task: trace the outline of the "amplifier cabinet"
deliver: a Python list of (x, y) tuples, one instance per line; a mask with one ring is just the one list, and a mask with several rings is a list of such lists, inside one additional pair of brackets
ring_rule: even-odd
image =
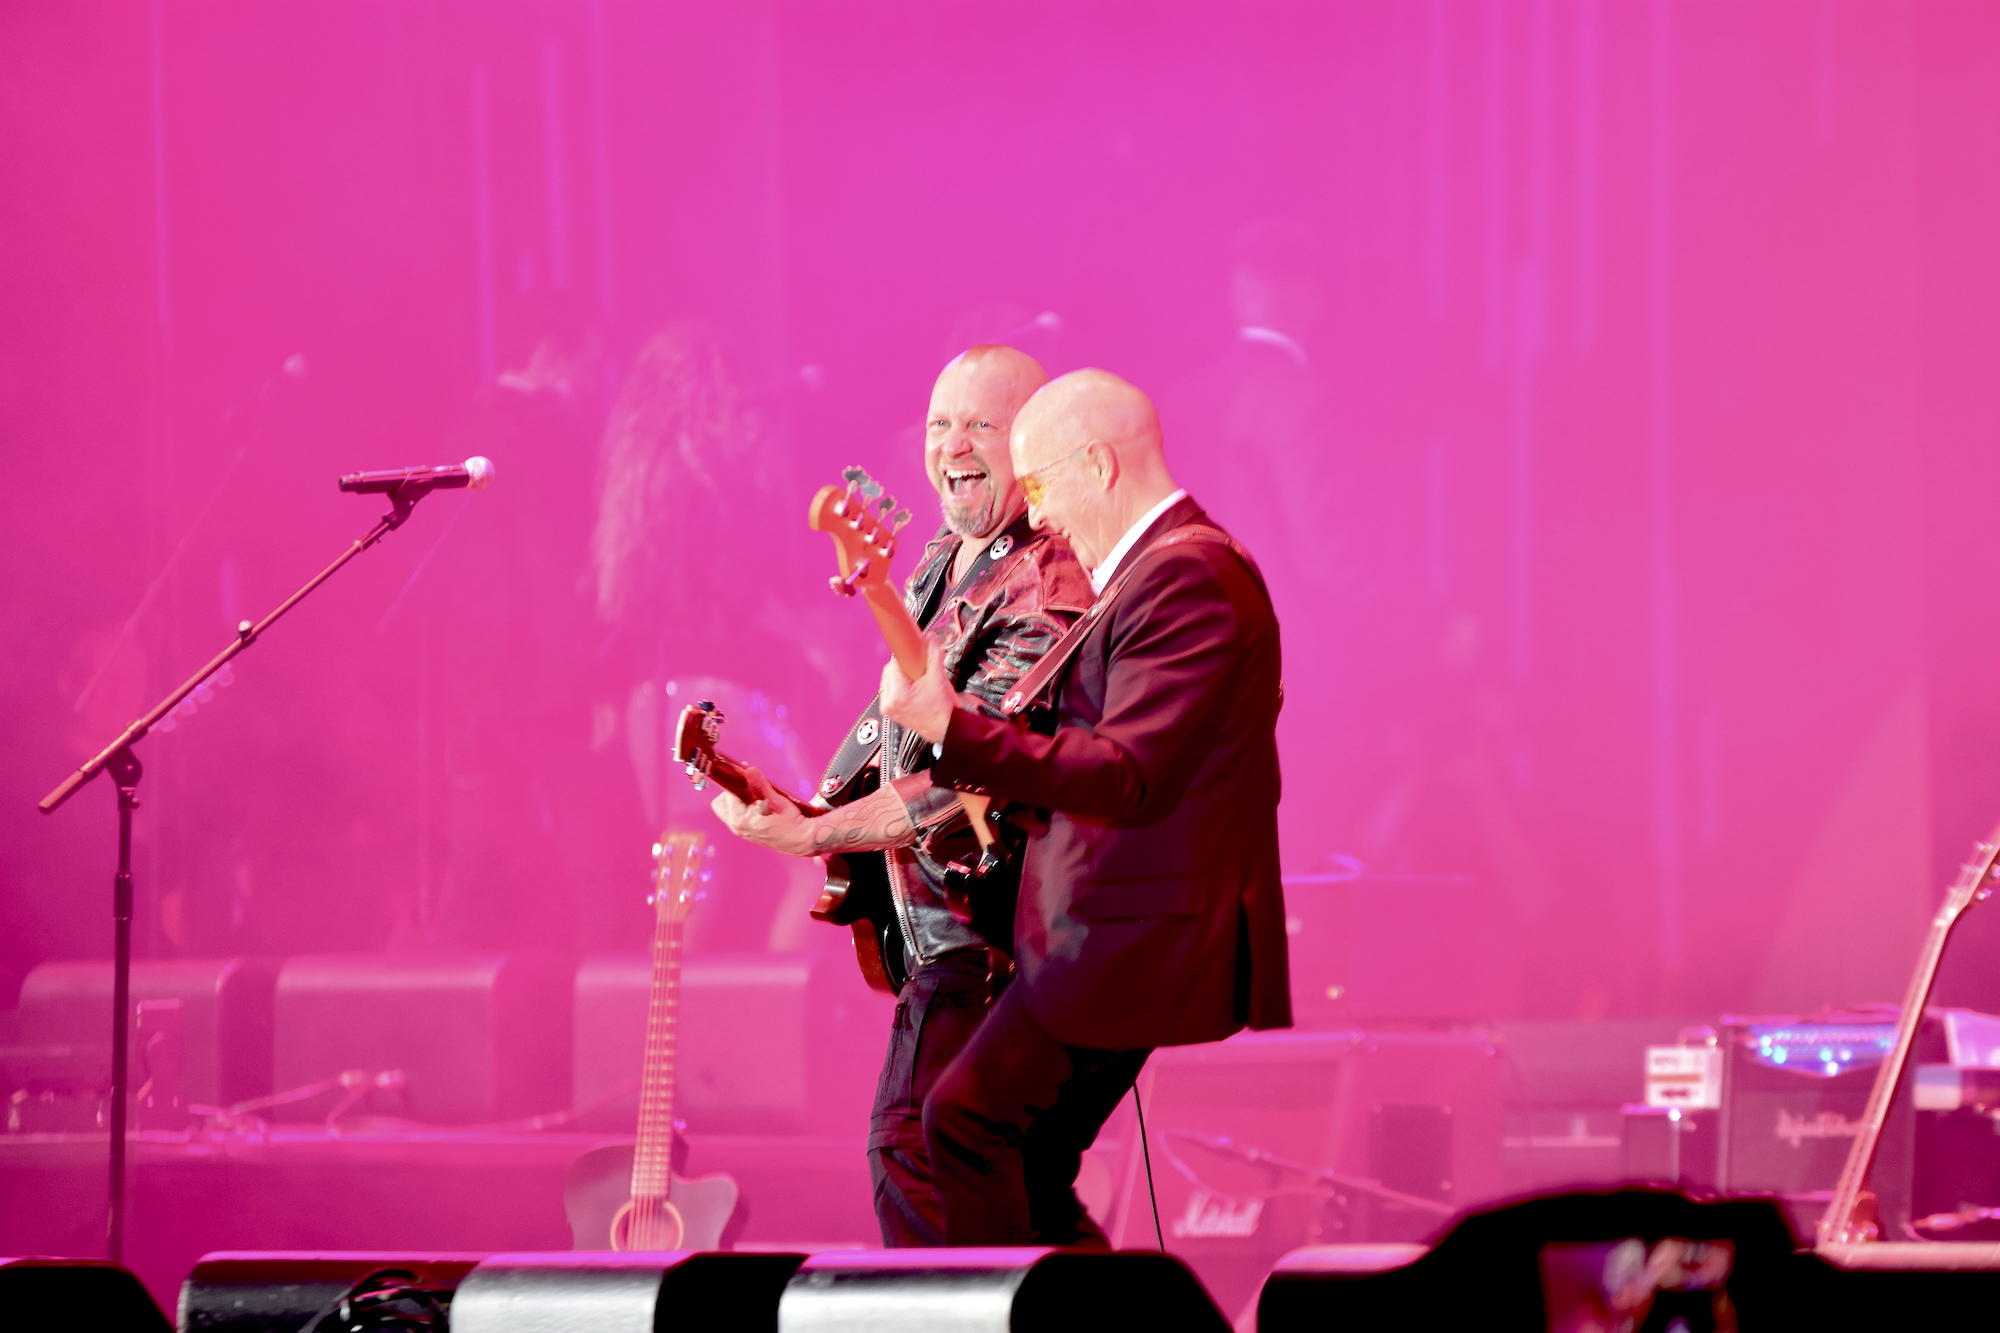
[(1719, 1111), (1629, 1104), (1623, 1107), (1622, 1180), (1627, 1183), (1661, 1186), (1699, 1195), (1711, 1195), (1717, 1192), (1717, 1162), (1719, 1150)]
[[(414, 1119), (437, 1124), (459, 1124), (512, 1119), (568, 1107), (573, 963), (554, 955), (520, 953), (504, 955), (326, 955), (293, 957), (282, 969), (277, 985), (275, 1078), (280, 1091), (329, 1080), (351, 1070), (388, 1075), (399, 1096), (361, 1101), (361, 1109), (393, 1109)], [(323, 1119), (333, 1103), (323, 1096), (277, 1108), (280, 1119)]]
[[(850, 1134), (860, 1143), (889, 1031), (894, 1002), (863, 985), (847, 947), (815, 953), (689, 953), (682, 964), (677, 1035), (675, 1110), (691, 1132), (734, 1134)], [(575, 980), (574, 1099), (584, 1126), (628, 1134), (636, 1116), (650, 980), (650, 961), (637, 954), (593, 956), (582, 961)]]
[[(1495, 1200), (1501, 1193), (1502, 1052), (1491, 1034), (1478, 1031), (1249, 1032), (1220, 1043), (1162, 1049), (1151, 1058), (1140, 1084), (1160, 1225), (1168, 1250), (1188, 1261), (1230, 1314), (1243, 1310), (1276, 1260), (1303, 1244), (1422, 1240), (1440, 1231), (1453, 1213)], [(1150, 1247), (1156, 1242), (1142, 1156), (1130, 1153), (1112, 1239), (1120, 1247)]]
[[(129, 979), (133, 1004), (172, 999), (180, 1003), (182, 1090), (188, 1102), (205, 1105), (228, 1105), (266, 1094), (272, 1089), (273, 1008), (277, 966), (268, 961), (230, 958), (136, 960)], [(112, 966), (108, 961), (65, 961), (40, 964), (29, 973), (20, 988), (19, 1039), (33, 1046), (73, 1050), (98, 1086), (109, 1087)], [(142, 1045), (133, 1033), (134, 1087), (144, 1075)]]
[[(1815, 1195), (1813, 1206), (1796, 1210), (1795, 1217), (1815, 1223), (1823, 1207), (1816, 1198), (1831, 1193), (1862, 1124), (1877, 1073), (1895, 1038), (1894, 1016), (1873, 1021), (1781, 1021), (1725, 1022), (1720, 1031), (1724, 1049), (1723, 1103), (1718, 1118), (1717, 1187), (1726, 1194), (1769, 1193), (1798, 1199)], [(1910, 1086), (1907, 1076), (1886, 1118), (1870, 1177), (1882, 1222), (1893, 1227), (1909, 1216), (1913, 1144)], [(1942, 1027), (1928, 1018), (1920, 1028), (1910, 1065), (1947, 1058)]]

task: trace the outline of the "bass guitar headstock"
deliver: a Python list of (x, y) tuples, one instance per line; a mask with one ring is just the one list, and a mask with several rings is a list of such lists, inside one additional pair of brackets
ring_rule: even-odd
[(895, 552), (897, 535), (911, 517), (911, 510), (897, 507), (897, 503), (864, 469), (851, 466), (842, 472), (845, 485), (824, 487), (814, 496), (809, 513), (809, 527), (826, 533), (834, 541), (841, 574), (829, 579), (832, 589), (844, 596), (886, 583), (888, 566)]
[(665, 832), (653, 845), (652, 902), (660, 920), (678, 922), (686, 919), (701, 896), (698, 888), (702, 863), (706, 850), (706, 838), (698, 832)]

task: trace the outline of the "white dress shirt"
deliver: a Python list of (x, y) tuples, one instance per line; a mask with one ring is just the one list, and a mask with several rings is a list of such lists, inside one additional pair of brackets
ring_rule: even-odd
[(1089, 576), (1094, 594), (1101, 594), (1122, 561), (1139, 538), (1171, 507), (1187, 496), (1188, 492), (1182, 488), (1177, 489), (1154, 506), (1127, 529), (1101, 564), (1090, 571)]

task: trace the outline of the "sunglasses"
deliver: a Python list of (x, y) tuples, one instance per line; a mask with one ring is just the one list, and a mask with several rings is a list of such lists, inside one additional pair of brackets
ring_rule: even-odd
[(1077, 448), (1017, 478), (1024, 497), (1030, 505), (1038, 505), (1047, 492), (1048, 484), (1041, 475), (1082, 452), (1088, 445)]

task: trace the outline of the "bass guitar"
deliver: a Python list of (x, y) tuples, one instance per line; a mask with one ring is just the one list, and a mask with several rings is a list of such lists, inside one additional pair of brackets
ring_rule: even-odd
[(571, 1165), (565, 1187), (565, 1209), (576, 1249), (630, 1251), (711, 1250), (722, 1248), (739, 1202), (739, 1185), (725, 1174), (683, 1180), (673, 1169), (675, 1061), (683, 926), (694, 905), (705, 840), (699, 833), (666, 833), (655, 846), (651, 897), (655, 919), (636, 1143), (595, 1148)]
[[(895, 995), (907, 978), (899, 931), (895, 923), (881, 857), (868, 855), (851, 860), (836, 853), (823, 856), (827, 884), (809, 914), (818, 920), (851, 928), (858, 964), (869, 987), (887, 994)], [(748, 803), (756, 797), (746, 766), (717, 749), (724, 717), (713, 702), (704, 700), (684, 708), (675, 730), (674, 759), (682, 765), (698, 791), (710, 780)], [(773, 797), (791, 802), (807, 819), (823, 814), (824, 810), (770, 786)]]
[(1964, 910), (1990, 893), (1996, 862), (2000, 862), (2000, 826), (1996, 826), (1983, 842), (1975, 845), (1973, 857), (1963, 864), (1934, 920), (1902, 1007), (1895, 1045), (1879, 1068), (1859, 1130), (1846, 1159), (1830, 1203), (1817, 1228), (1816, 1240), (1819, 1248), (1848, 1246), (1878, 1239), (1880, 1226), (1865, 1215), (1863, 1193), (1885, 1123), (1911, 1052), (1949, 936)]
[[(896, 534), (909, 517), (910, 510), (896, 510), (896, 502), (860, 467), (848, 467), (842, 474), (845, 485), (828, 485), (816, 493), (809, 511), (808, 526), (831, 537), (841, 573), (828, 579), (833, 590), (844, 597), (859, 595), (870, 610), (898, 668), (908, 680), (919, 680), (927, 670), (927, 639), (888, 579), (888, 567), (896, 548)], [(959, 798), (977, 842), (977, 855), (970, 865), (954, 864), (955, 889), (963, 892), (971, 881), (986, 879), (1005, 862), (1006, 854), (996, 832), (990, 797), (960, 792)], [(962, 917), (970, 915), (954, 904)]]

